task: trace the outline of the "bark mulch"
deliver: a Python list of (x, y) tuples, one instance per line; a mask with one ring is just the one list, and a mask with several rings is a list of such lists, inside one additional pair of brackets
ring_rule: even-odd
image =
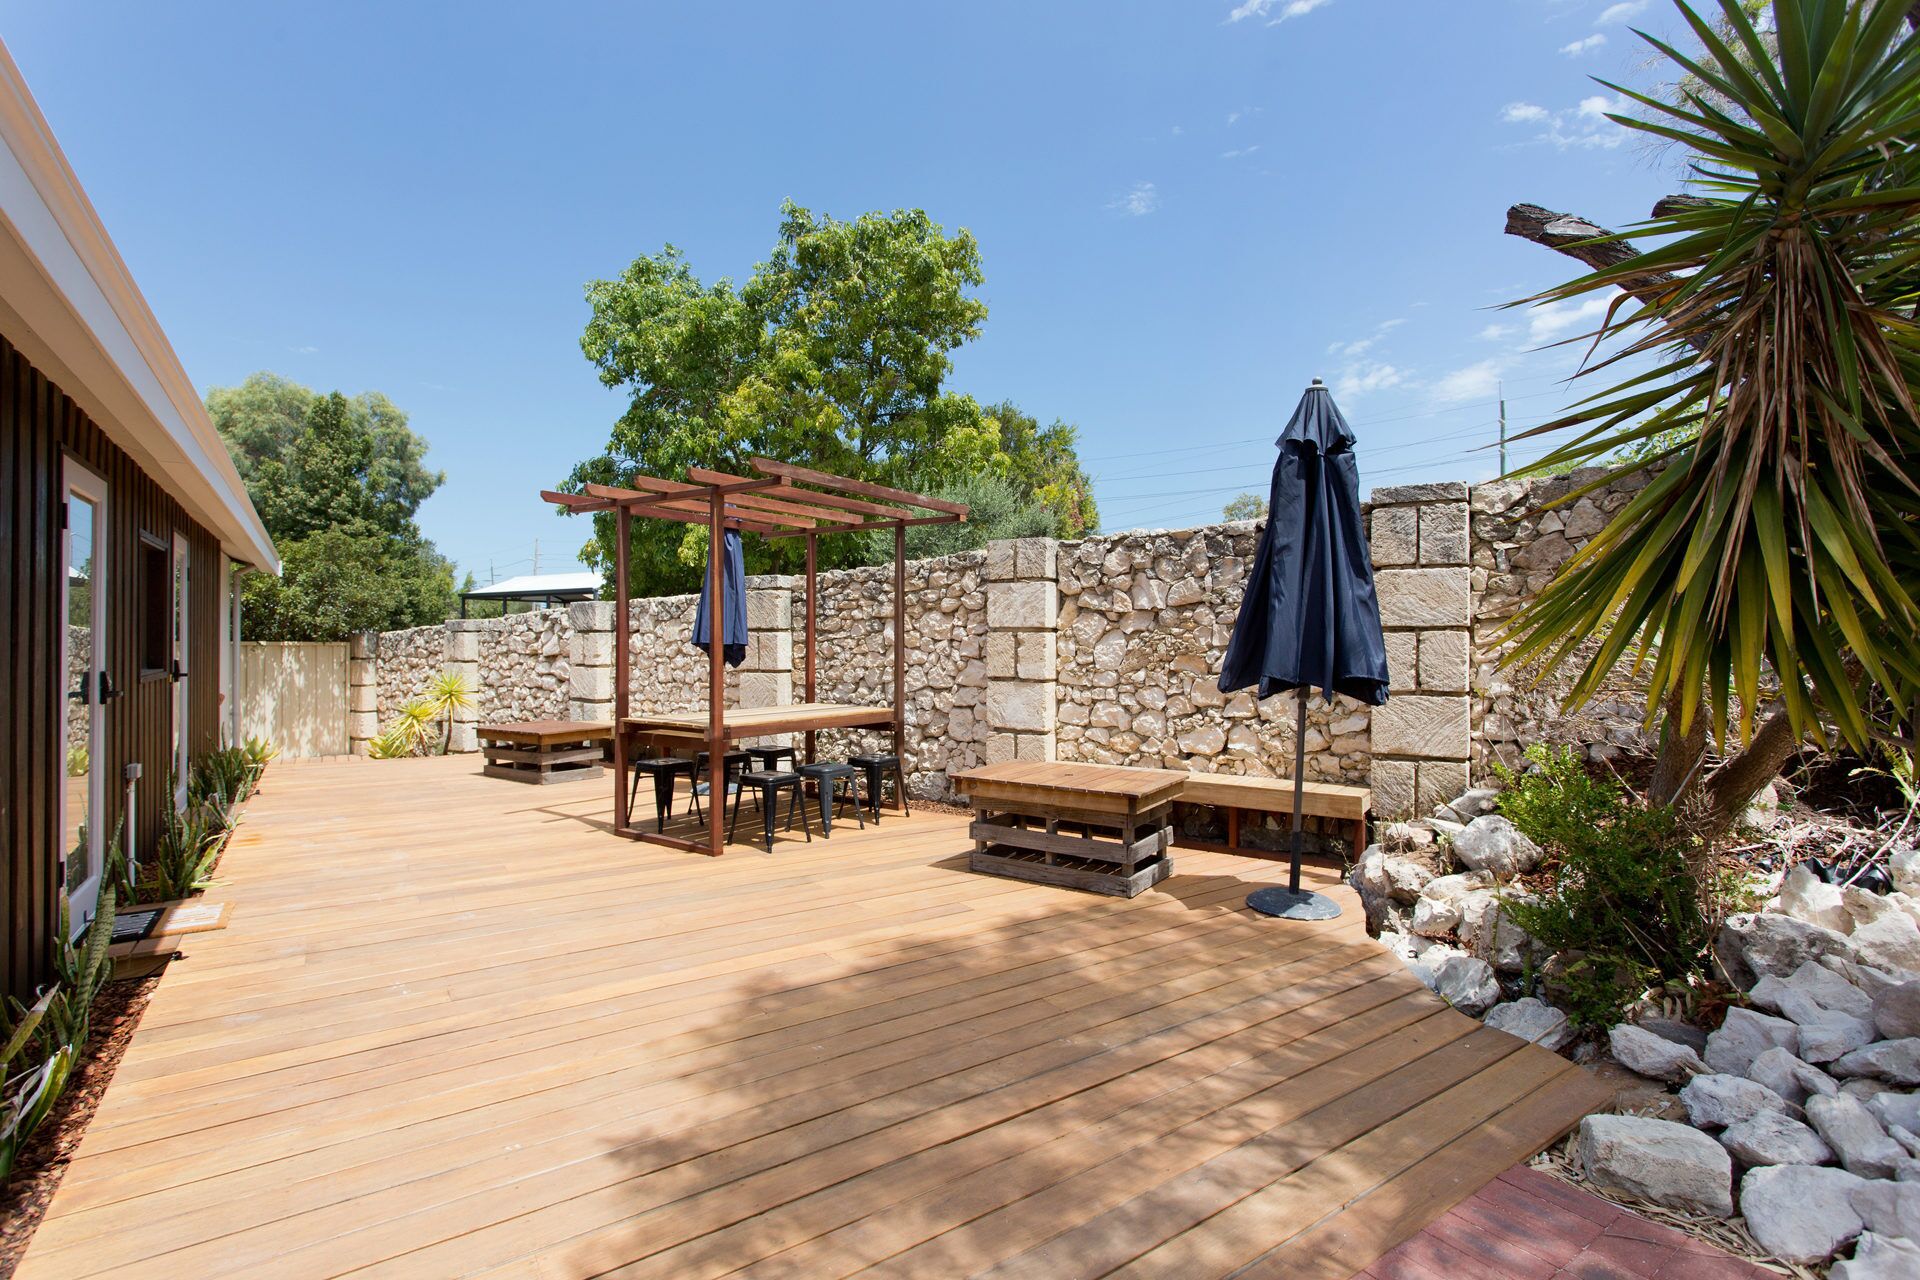
[(156, 972), (150, 976), (111, 982), (102, 988), (92, 1009), (87, 1050), (81, 1065), (51, 1115), (31, 1137), (6, 1185), (0, 1189), (0, 1280), (13, 1276), (32, 1238), (161, 978)]

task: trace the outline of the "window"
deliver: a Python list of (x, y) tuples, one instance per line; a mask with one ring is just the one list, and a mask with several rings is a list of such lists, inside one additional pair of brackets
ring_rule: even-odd
[(138, 578), (140, 603), (139, 628), (140, 675), (142, 679), (162, 678), (169, 674), (173, 619), (172, 578), (169, 547), (166, 542), (144, 531), (140, 533)]

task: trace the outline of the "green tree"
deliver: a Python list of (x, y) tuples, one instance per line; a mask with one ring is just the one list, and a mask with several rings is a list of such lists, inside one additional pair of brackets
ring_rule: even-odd
[(1227, 521), (1263, 520), (1267, 514), (1267, 499), (1256, 493), (1244, 492), (1229, 500), (1223, 507), (1223, 519)]
[(986, 412), (998, 429), (998, 452), (1003, 461), (996, 459), (996, 471), (1005, 476), (1019, 493), (1028, 494), (1055, 514), (1059, 537), (1076, 538), (1098, 529), (1099, 520), (1092, 482), (1077, 457), (1078, 428), (1060, 419), (1043, 428), (1035, 417), (1007, 400), (989, 407)]
[(248, 483), (250, 495), (283, 559), (281, 576), (251, 575), (243, 581), (243, 633), (255, 639), (333, 641), (358, 630), (399, 628), (439, 621), (449, 614), (454, 599), (452, 566), (419, 531), (412, 515), (443, 477), (421, 466), (426, 445), (407, 428), (405, 415), (377, 392), (350, 399), (339, 392), (317, 395), (273, 374), (256, 374), (242, 387), (211, 391), (208, 405)]
[[(302, 434), (318, 395), (311, 389), (271, 372), (256, 372), (236, 387), (210, 389), (206, 399), (208, 413), (230, 449), (242, 478), (251, 485), (259, 468), (273, 461), (283, 462)], [(407, 415), (379, 391), (367, 391), (343, 400), (345, 416), (371, 440), (364, 479), (371, 495), (385, 508), (412, 518), (422, 502), (445, 481), (445, 474), (423, 466), (428, 443), (409, 428)]]
[[(907, 528), (905, 543), (910, 558), (932, 558), (980, 548), (990, 541), (1019, 538), (1065, 536), (1058, 512), (1041, 499), (1004, 476), (988, 473), (959, 478), (927, 491), (932, 496), (966, 504), (970, 509), (967, 522), (925, 525)], [(891, 531), (877, 531), (866, 535), (865, 561), (872, 563), (890, 559), (894, 551)]]
[[(577, 465), (565, 487), (621, 482), (635, 470), (671, 477), (694, 465), (744, 471), (754, 455), (773, 456), (839, 474), (925, 492), (974, 475), (1000, 473), (1054, 492), (1067, 514), (1060, 527), (1090, 527), (1094, 510), (1072, 453), (1074, 429), (1062, 423), (1043, 429), (1025, 415), (997, 417), (971, 397), (944, 390), (953, 351), (979, 334), (987, 309), (973, 294), (983, 280), (977, 243), (964, 229), (950, 236), (923, 212), (868, 213), (845, 223), (786, 203), (777, 245), (744, 285), (701, 282), (674, 247), (636, 259), (618, 278), (591, 282), (585, 292), (592, 311), (581, 346), (606, 385), (631, 395), (604, 454)], [(698, 581), (702, 530), (639, 520), (630, 549), (630, 586), (644, 592), (691, 589)], [(799, 544), (748, 540), (749, 571), (791, 570), (799, 564)], [(821, 539), (820, 564), (826, 568), (864, 562), (871, 550), (867, 538), (845, 535)], [(613, 561), (613, 519), (600, 515), (582, 560), (606, 572)]]
[[(1736, 0), (1721, 0), (1721, 30), (1675, 0), (1701, 47), (1695, 58), (1652, 40), (1685, 74), (1676, 103), (1622, 89), (1649, 117), (1614, 116), (1622, 126), (1680, 143), (1693, 157), (1702, 193), (1664, 199), (1651, 219), (1619, 235), (1536, 236), (1597, 268), (1541, 298), (1614, 297), (1597, 339), (1619, 355), (1652, 357), (1656, 369), (1596, 394), (1539, 431), (1578, 430), (1544, 465), (1591, 462), (1650, 439), (1667, 443), (1624, 464), (1647, 482), (1513, 624), (1513, 661), (1565, 662), (1592, 636), (1573, 701), (1585, 700), (1630, 652), (1647, 677), (1649, 725), (1665, 719), (1651, 798), (1662, 803), (1700, 796), (1708, 833), (1724, 830), (1802, 741), (1823, 739), (1829, 724), (1858, 750), (1884, 736), (1911, 748), (1920, 680), (1920, 422), (1920, 339), (1912, 315), (1920, 269), (1920, 155), (1910, 143), (1920, 89), (1920, 38), (1905, 31), (1911, 0), (1775, 0), (1771, 41)], [(1709, 773), (1705, 757), (1710, 730), (1732, 757)]]

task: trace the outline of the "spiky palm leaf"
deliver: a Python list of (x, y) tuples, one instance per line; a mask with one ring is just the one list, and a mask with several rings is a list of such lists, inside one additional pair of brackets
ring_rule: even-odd
[(1510, 627), (1514, 663), (1539, 658), (1549, 670), (1598, 637), (1572, 692), (1577, 705), (1629, 654), (1649, 685), (1649, 724), (1664, 704), (1678, 708), (1683, 734), (1704, 707), (1724, 741), (1733, 703), (1743, 741), (1763, 694), (1763, 664), (1771, 663), (1795, 732), (1815, 736), (1823, 713), (1857, 746), (1867, 741), (1872, 687), (1893, 694), (1904, 711), (1920, 688), (1920, 430), (1914, 418), (1920, 342), (1913, 317), (1920, 276), (1920, 39), (1905, 33), (1905, 0), (1776, 0), (1773, 40), (1765, 40), (1736, 0), (1719, 0), (1730, 40), (1676, 0), (1703, 48), (1698, 60), (1641, 33), (1702, 88), (1673, 104), (1609, 85), (1647, 108), (1649, 119), (1614, 116), (1621, 125), (1678, 142), (1692, 151), (1705, 198), (1675, 203), (1617, 238), (1653, 242), (1640, 256), (1578, 278), (1529, 301), (1555, 301), (1619, 289), (1593, 342), (1610, 350), (1586, 375), (1633, 356), (1657, 355), (1656, 367), (1591, 397), (1530, 435), (1578, 427), (1581, 434), (1540, 461), (1543, 468), (1590, 463), (1647, 440), (1681, 440), (1628, 464), (1654, 476)]

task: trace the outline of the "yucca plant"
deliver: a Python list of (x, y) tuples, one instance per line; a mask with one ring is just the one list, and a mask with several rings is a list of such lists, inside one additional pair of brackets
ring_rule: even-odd
[(234, 824), (234, 801), (215, 789), (177, 811), (169, 807), (163, 812), (162, 827), (152, 862), (151, 894), (159, 901), (185, 898), (210, 883), (212, 870)]
[(456, 710), (467, 710), (475, 705), (474, 693), (463, 676), (453, 671), (443, 670), (429, 684), (423, 699), (435, 716), (442, 719), (441, 753), (446, 754), (450, 749), (453, 721)]
[[(1612, 668), (1629, 658), (1648, 689), (1648, 727), (1665, 720), (1654, 800), (1671, 803), (1700, 789), (1705, 830), (1723, 830), (1801, 742), (1822, 739), (1829, 724), (1858, 750), (1913, 713), (1920, 682), (1920, 428), (1914, 411), (1920, 376), (1920, 151), (1920, 41), (1906, 29), (1909, 0), (1777, 0), (1764, 33), (1736, 0), (1721, 0), (1718, 27), (1675, 0), (1701, 46), (1698, 58), (1640, 34), (1685, 74), (1672, 102), (1608, 85), (1646, 109), (1646, 119), (1615, 115), (1621, 126), (1676, 143), (1691, 152), (1698, 193), (1663, 201), (1651, 220), (1577, 246), (1598, 268), (1528, 302), (1615, 295), (1592, 343), (1608, 353), (1581, 370), (1587, 376), (1630, 357), (1651, 357), (1653, 367), (1587, 399), (1532, 433), (1579, 431), (1538, 464), (1545, 470), (1626, 457), (1649, 481), (1509, 626), (1510, 662), (1537, 660), (1550, 671), (1597, 638), (1572, 689), (1572, 706), (1594, 695)], [(1698, 777), (1709, 729), (1735, 756), (1704, 782)]]
[(396, 759), (420, 754), (430, 741), (439, 710), (423, 697), (407, 702), (381, 733), (369, 742), (369, 755), (375, 759)]

